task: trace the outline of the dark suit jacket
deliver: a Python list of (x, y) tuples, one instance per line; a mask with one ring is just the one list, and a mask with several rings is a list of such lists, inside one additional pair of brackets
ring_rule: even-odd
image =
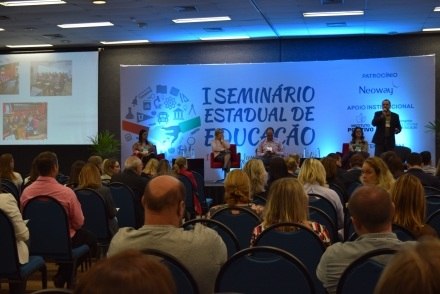
[(439, 189), (440, 189), (440, 179), (437, 177), (430, 174), (425, 173), (421, 168), (408, 168), (407, 173), (415, 176), (419, 178), (423, 186), (427, 186), (432, 187)]
[[(375, 133), (374, 133), (372, 141), (374, 144), (383, 145), (385, 141), (385, 119), (382, 115), (382, 111), (376, 111), (374, 117), (372, 121), (372, 125), (376, 127)], [(398, 129), (398, 132), (400, 132), (402, 128), (399, 117), (399, 115), (393, 112), (391, 112), (390, 129), (390, 141), (392, 145), (393, 146), (389, 146), (395, 148), (395, 129)]]

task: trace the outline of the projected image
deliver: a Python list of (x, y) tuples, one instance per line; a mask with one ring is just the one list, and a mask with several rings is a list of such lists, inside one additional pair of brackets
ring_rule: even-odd
[(10, 63), (8, 64), (0, 65), (0, 94), (6, 95), (17, 94), (19, 93), (19, 82), (18, 63)]
[(3, 140), (40, 140), (47, 139), (47, 103), (3, 103)]
[(30, 90), (31, 96), (72, 96), (72, 60), (65, 60), (67, 61), (35, 62), (31, 62), (31, 81)]

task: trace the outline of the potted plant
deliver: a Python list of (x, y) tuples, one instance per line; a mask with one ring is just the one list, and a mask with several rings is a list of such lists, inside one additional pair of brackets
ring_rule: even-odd
[(107, 130), (98, 133), (96, 136), (90, 138), (92, 144), (90, 148), (93, 155), (100, 155), (103, 159), (117, 156), (120, 151), (120, 141), (115, 138), (114, 134)]

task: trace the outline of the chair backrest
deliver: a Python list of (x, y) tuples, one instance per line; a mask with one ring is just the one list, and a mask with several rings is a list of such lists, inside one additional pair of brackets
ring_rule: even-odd
[(315, 272), (318, 264), (325, 249), (325, 245), (318, 236), (318, 235), (309, 228), (303, 225), (294, 223), (278, 223), (266, 228), (256, 239), (254, 245), (257, 246), (271, 246), (285, 250), (296, 257), (305, 265), (311, 276), (315, 286), (315, 290), (320, 293), (324, 293), (325, 291), (321, 283), (316, 276)]
[(72, 251), (68, 220), (66, 212), (61, 204), (53, 198), (48, 196), (43, 195), (30, 199), (23, 209), (23, 218), (30, 220), (27, 224), (30, 232), (30, 255), (39, 255), (45, 258), (59, 260), (72, 260)]
[(432, 214), (430, 216), (427, 220), (427, 224), (428, 224), (435, 229), (438, 235), (440, 236), (440, 209), (438, 210)]
[(19, 277), (19, 265), (17, 249), (15, 234), (14, 228), (11, 221), (6, 213), (0, 209), (0, 233), (1, 237), (0, 248), (0, 277), (5, 278), (15, 278)]
[(337, 227), (333, 220), (322, 210), (318, 208), (311, 206), (309, 206), (309, 219), (319, 223), (320, 224), (326, 227), (326, 228), (330, 234), (330, 236), (332, 243), (339, 241), (338, 232)]
[(407, 229), (401, 226), (396, 224), (392, 224), (392, 230), (396, 235), (399, 240), (404, 241), (412, 241), (416, 240), (416, 237)]
[(430, 196), (426, 196), (426, 219), (427, 219), (434, 213), (438, 210), (440, 209), (440, 195), (428, 195)]
[(178, 260), (173, 256), (169, 254), (159, 250), (153, 249), (143, 249), (142, 252), (148, 255), (152, 255), (160, 258), (163, 263), (168, 267), (173, 277), (176, 287), (178, 294), (195, 294), (199, 293), (198, 287), (192, 275), (186, 267)]
[(312, 206), (320, 209), (326, 213), (333, 221), (336, 225), (338, 223), (337, 221), (338, 219), (337, 212), (334, 206), (328, 199), (321, 195), (317, 194), (310, 193), (309, 195), (308, 193), (309, 201), (309, 206)]
[(191, 229), (196, 223), (200, 223), (216, 231), (220, 236), (224, 242), (227, 248), (228, 258), (240, 250), (240, 246), (237, 238), (235, 234), (227, 226), (220, 222), (213, 219), (194, 219), (184, 223), (182, 226), (185, 229)]
[(187, 211), (190, 215), (191, 219), (195, 217), (194, 201), (193, 196), (193, 188), (191, 182), (186, 176), (182, 175), (177, 175), (177, 178), (183, 183), (185, 190), (185, 206)]
[(207, 213), (209, 209), (209, 205), (208, 205), (205, 193), (204, 186), (205, 186), (203, 174), (202, 176), (200, 173), (193, 171), (192, 172), (192, 173), (197, 183), (197, 196), (201, 204), (203, 211), (203, 213)]
[(84, 228), (90, 231), (97, 237), (98, 241), (109, 241), (111, 235), (109, 231), (108, 220), (109, 219), (104, 200), (98, 192), (92, 189), (78, 189), (74, 191), (78, 199), (81, 204), (82, 211), (85, 218), (84, 223)]
[(440, 195), (440, 189), (439, 189), (435, 187), (428, 186), (424, 186), (425, 195), (427, 196), (436, 195)]
[(353, 293), (360, 294), (369, 294), (373, 293), (378, 280), (384, 268), (384, 264), (380, 263), (372, 258), (376, 258), (383, 255), (389, 255), (390, 258), (397, 250), (384, 248), (382, 249), (378, 249), (368, 252), (355, 260), (348, 266), (342, 274), (338, 283), (336, 293), (341, 294), (349, 294)]
[(114, 204), (119, 209), (116, 215), (118, 221), (119, 227), (132, 227), (137, 228), (138, 226), (136, 219), (136, 210), (135, 206), (136, 204), (135, 197), (134, 193), (130, 187), (123, 183), (117, 182), (111, 182), (108, 186), (110, 189)]
[(11, 181), (7, 179), (0, 179), (0, 189), (8, 193), (11, 193), (17, 201), (18, 204), (19, 202), (19, 198), (21, 194), (21, 192), (19, 188)]
[(213, 214), (210, 218), (220, 222), (227, 226), (236, 236), (239, 242), (241, 250), (242, 249), (249, 247), (252, 235), (253, 229), (262, 222), (258, 215), (248, 209), (240, 207), (226, 207), (221, 209), (220, 209)]
[(254, 293), (252, 294), (269, 293), (315, 293), (313, 282), (305, 266), (299, 259), (287, 252), (278, 248), (261, 246), (249, 248), (240, 251), (227, 260), (220, 270), (217, 276), (215, 286), (215, 292)]

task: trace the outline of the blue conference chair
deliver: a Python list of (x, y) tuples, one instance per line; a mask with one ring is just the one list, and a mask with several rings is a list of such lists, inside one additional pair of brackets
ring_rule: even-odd
[(428, 218), (427, 223), (428, 224), (436, 230), (438, 235), (440, 236), (440, 209), (439, 209)]
[(126, 184), (118, 182), (112, 182), (107, 186), (110, 188), (114, 204), (119, 209), (116, 216), (118, 220), (119, 227), (129, 227), (138, 228), (143, 224), (138, 224), (136, 218), (136, 204), (135, 195), (131, 188), (126, 185)]
[(238, 240), (241, 248), (242, 249), (249, 247), (252, 234), (254, 228), (262, 222), (258, 215), (248, 209), (240, 207), (226, 207), (221, 209), (220, 209), (213, 214), (210, 218), (220, 222), (227, 226), (234, 233)]
[(84, 228), (88, 230), (94, 234), (97, 238), (98, 242), (98, 257), (103, 257), (106, 253), (112, 236), (109, 230), (109, 226), (108, 224), (109, 218), (103, 198), (99, 194), (98, 192), (92, 189), (78, 189), (74, 191), (80, 203), (85, 219), (84, 224)]
[(300, 293), (302, 294), (315, 293), (313, 282), (304, 264), (296, 257), (284, 250), (278, 248), (261, 246), (262, 247), (253, 247), (242, 250), (231, 256), (221, 268), (217, 276), (215, 284), (215, 293), (249, 293), (256, 294), (277, 293), (281, 294), (286, 293)]
[(204, 214), (205, 213), (207, 213), (213, 202), (213, 198), (208, 198), (205, 194), (204, 185), (205, 187), (204, 179), (203, 175), (197, 172), (193, 171), (192, 172), (197, 183), (197, 194), (200, 202), (202, 206)]
[(35, 256), (33, 255), (29, 256), (29, 262), (22, 265), (19, 262), (17, 250), (16, 239), (13, 225), (7, 215), (0, 209), (0, 233), (1, 237), (0, 248), (0, 278), (8, 279), (10, 285), (10, 289), (13, 288), (19, 290), (24, 293), (26, 286), (26, 281), (30, 275), (37, 271), (41, 271), (42, 283), (42, 287), (47, 289), (47, 272), (44, 259), (40, 256)]
[(23, 218), (29, 219), (28, 226), (30, 233), (30, 254), (42, 256), (44, 259), (53, 261), (57, 263), (69, 264), (72, 268), (72, 274), (70, 278), (67, 282), (67, 287), (71, 288), (75, 285), (77, 263), (80, 258), (85, 257), (89, 254), (89, 248), (86, 244), (76, 248), (72, 248), (67, 215), (62, 205), (56, 199), (43, 195), (30, 199), (23, 209)]
[(315, 274), (317, 266), (321, 257), (325, 250), (325, 246), (317, 234), (307, 227), (303, 225), (294, 223), (278, 223), (266, 228), (256, 239), (254, 245), (257, 246), (270, 246), (282, 249), (297, 257), (305, 266), (309, 272), (314, 284), (316, 293), (325, 293), (325, 290)]
[(320, 209), (326, 213), (333, 221), (336, 225), (338, 228), (338, 219), (337, 212), (334, 206), (328, 199), (321, 195), (317, 194), (308, 194), (309, 198), (309, 206), (312, 206)]
[(17, 201), (17, 203), (20, 203), (19, 199), (21, 194), (21, 192), (19, 188), (10, 180), (6, 179), (0, 179), (0, 189), (3, 191), (7, 193), (11, 193)]
[(397, 252), (393, 249), (381, 248), (383, 249), (377, 249), (366, 253), (351, 263), (342, 274), (337, 286), (336, 294), (350, 294), (354, 293), (359, 294), (370, 294), (374, 292), (374, 289), (383, 270), (384, 264), (379, 262), (376, 258), (382, 257), (383, 261), (386, 263), (391, 256)]
[(319, 223), (320, 224), (326, 227), (330, 235), (332, 243), (339, 241), (338, 232), (336, 224), (334, 222), (325, 212), (318, 208), (311, 206), (309, 206), (309, 219)]
[(198, 286), (193, 277), (187, 268), (178, 260), (173, 256), (160, 250), (154, 249), (143, 249), (142, 252), (148, 255), (152, 255), (160, 258), (164, 264), (168, 267), (172, 275), (176, 285), (177, 294), (199, 294)]

